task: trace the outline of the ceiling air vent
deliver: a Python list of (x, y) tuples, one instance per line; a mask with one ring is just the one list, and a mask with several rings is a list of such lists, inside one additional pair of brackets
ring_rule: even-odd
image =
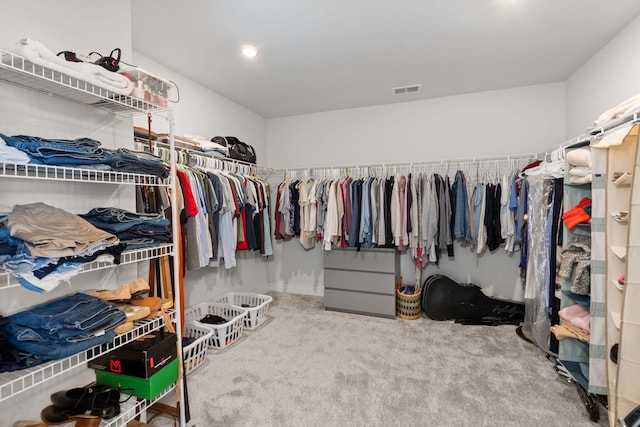
[(420, 92), (421, 84), (416, 84), (418, 85), (415, 85), (399, 87), (392, 88), (393, 94), (396, 95), (415, 93), (416, 93)]

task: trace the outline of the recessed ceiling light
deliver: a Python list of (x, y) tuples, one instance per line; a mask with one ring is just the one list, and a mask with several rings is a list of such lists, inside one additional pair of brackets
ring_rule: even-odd
[(246, 45), (242, 47), (242, 53), (245, 57), (249, 57), (250, 58), (255, 57), (258, 53), (258, 51), (256, 47), (251, 45)]

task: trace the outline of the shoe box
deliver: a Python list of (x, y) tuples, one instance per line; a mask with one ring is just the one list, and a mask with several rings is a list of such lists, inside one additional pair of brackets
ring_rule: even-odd
[(95, 370), (96, 376), (96, 381), (118, 388), (121, 393), (130, 394), (139, 398), (150, 400), (153, 399), (178, 380), (179, 360), (173, 357), (173, 360), (166, 365), (149, 378), (143, 378), (134, 376), (115, 373), (104, 370)]
[(163, 368), (175, 360), (177, 360), (176, 341), (176, 334), (163, 331), (158, 331), (148, 334), (110, 352), (96, 358), (89, 362), (89, 367), (94, 369), (98, 372), (106, 372), (125, 375), (147, 379), (153, 376)]

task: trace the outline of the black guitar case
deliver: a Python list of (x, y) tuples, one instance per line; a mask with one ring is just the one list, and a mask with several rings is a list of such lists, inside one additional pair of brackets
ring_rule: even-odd
[(443, 275), (432, 275), (425, 280), (422, 290), (422, 299), (421, 303), (424, 313), (430, 318), (436, 320), (454, 320), (458, 323), (467, 324), (485, 324), (489, 325), (508, 324), (519, 325), (524, 319), (524, 304), (520, 303), (502, 300), (486, 296), (478, 285), (470, 284), (460, 284)]

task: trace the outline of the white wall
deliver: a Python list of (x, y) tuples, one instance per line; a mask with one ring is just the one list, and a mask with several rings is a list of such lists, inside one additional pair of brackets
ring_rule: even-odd
[(638, 43), (640, 39), (640, 16), (638, 16), (606, 45), (572, 75), (566, 82), (566, 140), (584, 133), (601, 113), (615, 106), (625, 99), (640, 93), (640, 55), (638, 55)]
[[(564, 138), (564, 83), (557, 83), (395, 104), (327, 112), (267, 120), (268, 165), (278, 168), (377, 164), (381, 163), (498, 156), (541, 152)], [(486, 288), (489, 294), (508, 299), (521, 299), (522, 289), (518, 277), (518, 256), (508, 256), (499, 251), (477, 257), (466, 248), (457, 248), (455, 260), (442, 259), (439, 267), (429, 266), (423, 274), (423, 278), (436, 272), (447, 274), (455, 280), (473, 282)], [(305, 253), (296, 241), (275, 244), (276, 258), (270, 281), (273, 289), (319, 295), (323, 295), (322, 254), (319, 247)], [(402, 256), (402, 273), (406, 283), (410, 283), (415, 275), (408, 256)]]

